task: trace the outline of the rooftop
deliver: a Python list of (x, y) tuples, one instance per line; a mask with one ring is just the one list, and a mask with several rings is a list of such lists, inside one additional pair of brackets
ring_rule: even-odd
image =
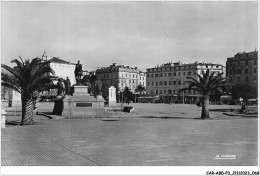
[(96, 72), (97, 73), (113, 72), (123, 71), (132, 72), (139, 72), (137, 73), (143, 72), (137, 68), (139, 67), (133, 67), (121, 65), (116, 65), (116, 63), (114, 63), (108, 67), (102, 67), (97, 69)]
[(230, 60), (245, 59), (257, 59), (258, 57), (258, 52), (256, 49), (255, 51), (249, 52), (239, 52), (235, 55), (233, 56), (235, 57), (231, 57), (227, 58), (228, 62)]
[(179, 61), (180, 62), (174, 62), (176, 63), (170, 62), (166, 63), (159, 65), (158, 65), (152, 68), (156, 68), (169, 67), (181, 66), (192, 65), (217, 65), (221, 66), (221, 64), (218, 64), (206, 62), (199, 62), (197, 61), (193, 63), (183, 63)]
[(52, 57), (52, 59), (50, 59), (51, 62), (65, 64), (73, 64), (69, 62), (68, 62), (57, 57)]

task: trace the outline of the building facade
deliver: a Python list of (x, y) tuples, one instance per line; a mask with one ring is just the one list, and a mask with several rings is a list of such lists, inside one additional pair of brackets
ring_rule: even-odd
[(75, 74), (74, 73), (76, 65), (76, 64), (68, 62), (64, 60), (57, 57), (54, 57), (50, 58), (50, 67), (54, 70), (55, 74), (55, 76), (57, 76), (66, 80), (67, 76), (70, 80), (71, 84), (72, 85), (76, 84)]
[(114, 63), (108, 67), (104, 67), (96, 69), (96, 75), (102, 82), (102, 93), (103, 97), (107, 97), (108, 93), (108, 89), (111, 85), (112, 86), (116, 87), (118, 92), (123, 91), (125, 87), (128, 87), (131, 91), (135, 92), (134, 91), (139, 84), (145, 86), (146, 82), (146, 74), (140, 70), (136, 67), (133, 68), (128, 66), (120, 65), (116, 65), (116, 63)]
[(155, 96), (155, 97), (159, 95), (161, 100), (164, 102), (183, 103), (194, 103), (198, 101), (201, 96), (195, 91), (186, 91), (181, 93), (181, 95), (178, 95), (178, 91), (183, 88), (188, 86), (183, 83), (186, 81), (186, 77), (189, 76), (198, 79), (195, 73), (202, 75), (202, 70), (206, 71), (208, 68), (210, 72), (214, 72), (225, 73), (225, 67), (220, 64), (206, 63), (200, 63), (196, 62), (188, 64), (184, 64), (179, 62), (175, 63), (171, 63), (164, 64), (153, 68), (147, 68), (146, 78), (147, 84), (146, 82), (147, 92), (148, 96)]
[(240, 84), (248, 84), (252, 86), (257, 86), (258, 82), (258, 51), (254, 50), (256, 51), (246, 53), (246, 52), (241, 53), (237, 53), (234, 57), (227, 58), (226, 65), (226, 75), (229, 79), (227, 80), (229, 84), (233, 85)]

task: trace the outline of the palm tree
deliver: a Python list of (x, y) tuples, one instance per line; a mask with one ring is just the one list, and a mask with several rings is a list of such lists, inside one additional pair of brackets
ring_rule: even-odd
[(140, 84), (136, 87), (135, 92), (136, 93), (142, 94), (145, 93), (145, 87)]
[(218, 73), (215, 77), (215, 72), (210, 73), (208, 68), (205, 73), (202, 69), (202, 76), (195, 72), (198, 79), (191, 77), (190, 76), (186, 77), (188, 81), (185, 81), (185, 83), (188, 83), (188, 87), (180, 89), (178, 92), (179, 93), (183, 91), (189, 90), (193, 90), (196, 91), (202, 95), (202, 108), (201, 119), (209, 118), (209, 111), (208, 107), (210, 94), (214, 93), (216, 91), (222, 92), (221, 87), (223, 85), (222, 83), (227, 79), (223, 77), (222, 76), (223, 73)]
[(40, 58), (35, 58), (31, 60), (24, 60), (20, 57), (21, 61), (15, 59), (10, 62), (14, 64), (15, 62), (16, 66), (12, 68), (6, 65), (2, 64), (0, 66), (4, 69), (1, 74), (2, 81), (1, 85), (13, 89), (21, 94), (22, 108), (22, 114), (21, 125), (33, 125), (34, 123), (33, 112), (35, 103), (34, 102), (39, 94), (41, 92), (49, 89), (56, 88), (52, 81), (58, 78), (54, 76), (54, 72), (49, 65), (50, 61), (42, 62)]
[(145, 94), (145, 87), (143, 85), (139, 84), (139, 86), (138, 84), (135, 90), (135, 103), (136, 101), (136, 94), (142, 95), (140, 94)]

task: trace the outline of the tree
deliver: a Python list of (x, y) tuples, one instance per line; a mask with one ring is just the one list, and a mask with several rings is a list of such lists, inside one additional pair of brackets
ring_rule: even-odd
[(136, 87), (135, 92), (135, 93), (142, 94), (146, 93), (145, 92), (145, 87), (142, 85), (140, 84)]
[(195, 72), (195, 73), (198, 78), (198, 80), (195, 78), (188, 76), (187, 79), (189, 81), (185, 81), (185, 83), (188, 83), (188, 87), (180, 89), (179, 92), (179, 93), (183, 91), (189, 90), (193, 90), (196, 91), (202, 95), (202, 110), (201, 117), (202, 119), (209, 118), (210, 116), (208, 107), (210, 94), (214, 93), (216, 91), (222, 92), (221, 87), (224, 80), (225, 82), (226, 78), (222, 77), (222, 74), (224, 73), (218, 73), (215, 77), (215, 72), (210, 73), (208, 68), (205, 73), (202, 69), (202, 76)]
[(134, 96), (132, 91), (129, 91), (131, 90), (127, 87), (126, 86), (123, 93), (124, 95), (124, 100), (125, 98), (126, 102), (133, 101), (134, 100)]
[(248, 84), (237, 84), (233, 86), (232, 87), (230, 92), (232, 97), (232, 98), (236, 100), (241, 97), (246, 101), (248, 99), (252, 98), (256, 98), (257, 96), (257, 88), (256, 86), (252, 86)]
[(143, 94), (145, 94), (145, 87), (143, 85), (139, 84), (139, 86), (138, 84), (135, 90), (135, 102), (137, 102), (136, 99), (136, 94), (139, 94), (139, 96)]
[(56, 85), (54, 85), (52, 80), (56, 80), (58, 78), (54, 76), (54, 72), (49, 65), (50, 61), (42, 62), (40, 58), (35, 58), (31, 60), (23, 60), (20, 56), (21, 62), (15, 59), (10, 62), (14, 64), (15, 62), (16, 66), (12, 68), (6, 65), (2, 64), (1, 63), (1, 67), (6, 71), (2, 71), (1, 75), (2, 81), (1, 85), (13, 89), (21, 94), (22, 108), (22, 114), (21, 125), (33, 125), (34, 123), (33, 113), (34, 107), (34, 102), (39, 94), (39, 93), (49, 89), (56, 88)]

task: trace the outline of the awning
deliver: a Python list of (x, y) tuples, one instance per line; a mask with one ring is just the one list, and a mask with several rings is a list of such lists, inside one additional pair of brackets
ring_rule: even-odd
[(222, 99), (229, 100), (233, 98), (229, 95), (223, 95), (219, 98)]
[(248, 99), (249, 102), (255, 102), (259, 100), (256, 98), (252, 99)]

